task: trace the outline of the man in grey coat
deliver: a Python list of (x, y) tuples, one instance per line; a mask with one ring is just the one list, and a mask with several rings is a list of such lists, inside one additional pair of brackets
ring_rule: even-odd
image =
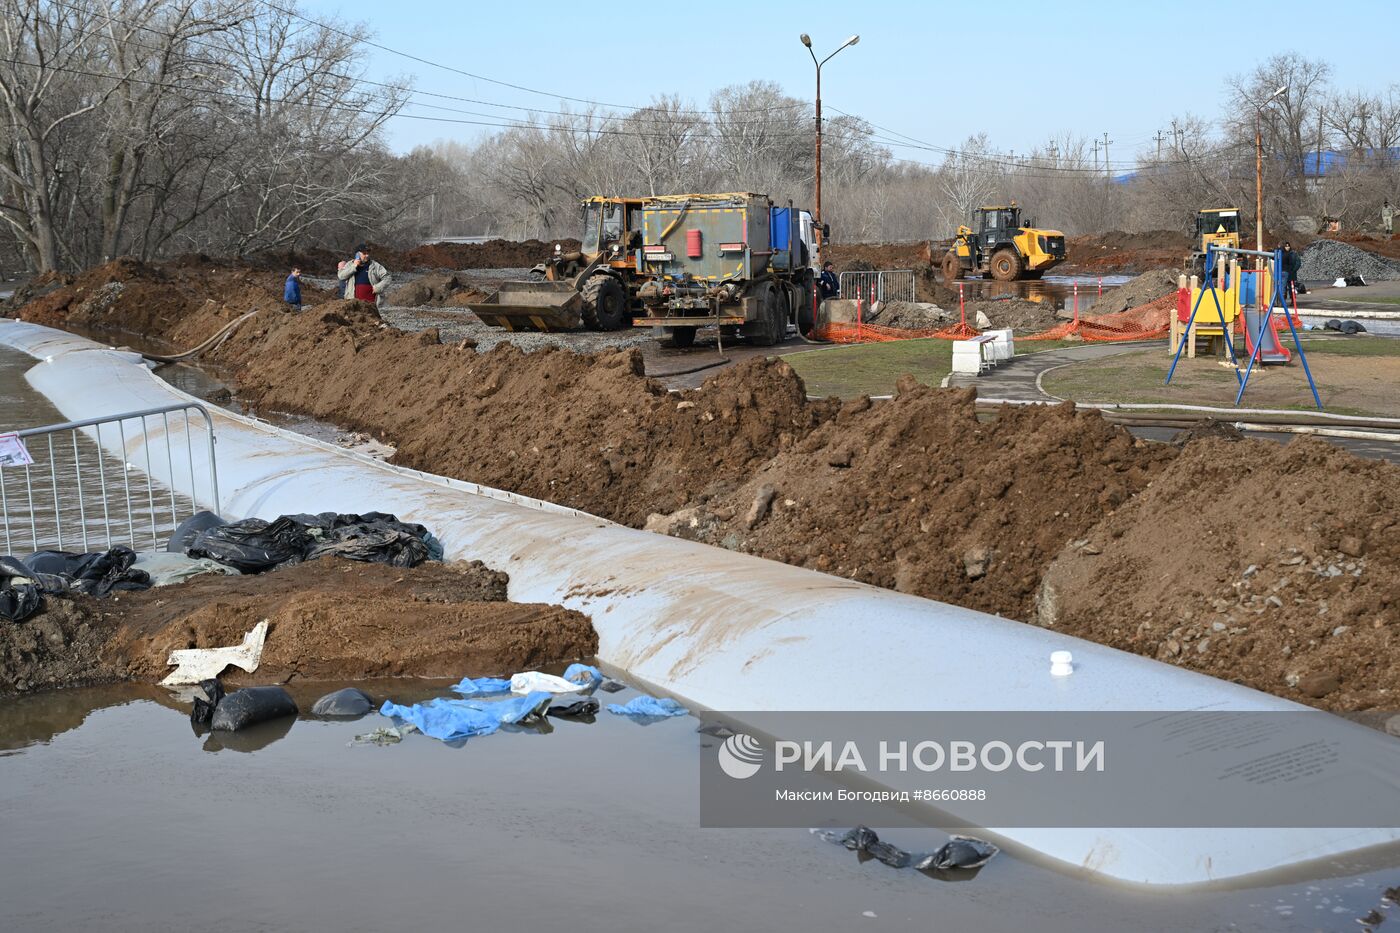
[(369, 247), (364, 243), (356, 247), (355, 259), (340, 264), (337, 277), (343, 284), (343, 297), (348, 300), (355, 299), (377, 304), (379, 298), (391, 283), (391, 275), (384, 266), (370, 257)]

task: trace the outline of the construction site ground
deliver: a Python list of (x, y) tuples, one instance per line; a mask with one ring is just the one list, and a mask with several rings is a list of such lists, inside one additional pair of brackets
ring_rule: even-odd
[[(19, 314), (40, 323), (142, 333), (184, 348), (207, 339), (251, 307), (265, 308), (202, 360), (227, 374), (242, 401), (256, 409), (296, 412), (372, 436), (394, 447), (394, 462), (569, 505), (618, 521), (1043, 625), (1331, 709), (1376, 708), (1400, 689), (1400, 670), (1388, 662), (1400, 619), (1400, 469), (1307, 437), (1282, 445), (1216, 435), (1174, 444), (1152, 443), (1073, 405), (982, 409), (971, 390), (933, 388), (912, 377), (895, 379), (891, 400), (813, 399), (796, 368), (765, 353), (712, 373), (700, 388), (674, 393), (644, 374), (650, 363), (636, 346), (589, 355), (549, 346), (527, 353), (508, 343), (485, 352), (431, 329), (409, 334), (387, 323), (372, 306), (318, 297), (301, 315), (279, 311), (280, 275), (112, 263), (28, 300)], [(1266, 509), (1258, 505), (1258, 489), (1274, 493)]]

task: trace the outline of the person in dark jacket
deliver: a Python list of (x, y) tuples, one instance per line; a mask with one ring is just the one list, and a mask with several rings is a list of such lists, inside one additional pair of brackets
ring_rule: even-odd
[(822, 299), (831, 299), (838, 298), (840, 294), (839, 280), (833, 270), (832, 262), (825, 262), (819, 278), (819, 287)]
[(1296, 292), (1305, 292), (1305, 288), (1301, 286), (1298, 280), (1298, 273), (1301, 267), (1301, 255), (1292, 250), (1291, 243), (1285, 242), (1283, 246), (1282, 264), (1284, 277), (1285, 295), (1290, 297)]
[(296, 312), (301, 311), (302, 301), (300, 281), (301, 269), (293, 267), (285, 282), (284, 289), (284, 302), (289, 306), (289, 310)]

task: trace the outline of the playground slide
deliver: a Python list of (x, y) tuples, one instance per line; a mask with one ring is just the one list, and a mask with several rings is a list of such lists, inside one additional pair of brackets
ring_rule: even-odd
[[(1267, 364), (1288, 364), (1291, 360), (1291, 352), (1281, 344), (1279, 331), (1280, 323), (1276, 316), (1271, 316), (1268, 327), (1264, 330), (1263, 341), (1259, 356), (1259, 362)], [(1254, 354), (1254, 342), (1260, 328), (1260, 311), (1253, 307), (1245, 307), (1244, 312), (1246, 353)]]

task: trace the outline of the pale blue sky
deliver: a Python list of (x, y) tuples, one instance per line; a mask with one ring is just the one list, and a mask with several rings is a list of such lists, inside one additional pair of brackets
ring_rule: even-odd
[[(955, 147), (970, 134), (986, 130), (997, 150), (1023, 153), (1065, 130), (1092, 137), (1108, 131), (1115, 165), (1154, 144), (1153, 135), (1184, 111), (1214, 118), (1222, 106), (1224, 80), (1274, 53), (1293, 49), (1331, 63), (1337, 87), (1378, 89), (1400, 81), (1396, 50), (1400, 11), (1393, 1), (1354, 0), (1193, 5), (1120, 2), (878, 2), (733, 2), (729, 0), (645, 0), (631, 3), (493, 2), (302, 0), (305, 12), (332, 22), (365, 21), (382, 45), (494, 79), (557, 94), (634, 106), (646, 105), (654, 94), (676, 93), (703, 109), (711, 91), (728, 84), (766, 78), (805, 100), (813, 96), (814, 68), (797, 35), (809, 32), (820, 57), (857, 32), (861, 43), (843, 51), (823, 68), (823, 106), (859, 114), (874, 123), (940, 146)], [(550, 110), (560, 109), (558, 99), (466, 77), (373, 49), (369, 77), (414, 75), (417, 90)], [(390, 142), (398, 151), (439, 138), (473, 139), (493, 129), (399, 118), (391, 124)], [(497, 123), (522, 112), (425, 96), (424, 101), (503, 117), (482, 117), (411, 107), (406, 113)], [(937, 162), (936, 154), (894, 147), (895, 156)]]

